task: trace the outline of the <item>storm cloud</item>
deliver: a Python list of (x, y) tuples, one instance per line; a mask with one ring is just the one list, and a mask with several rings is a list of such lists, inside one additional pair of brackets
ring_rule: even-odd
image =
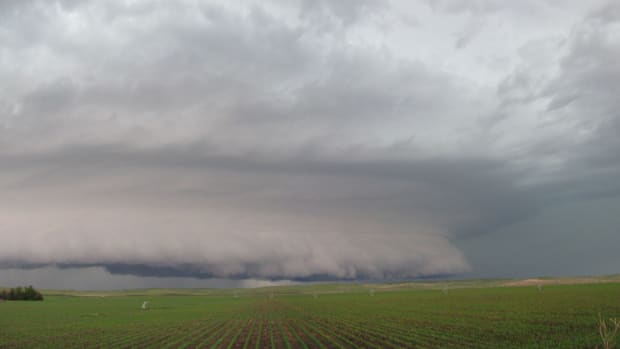
[[(582, 214), (596, 217), (588, 234), (607, 239), (619, 207), (608, 204), (620, 195), (620, 59), (620, 8), (614, 1), (527, 1), (511, 4), (501, 1), (163, 1), (30, 1), (0, 1), (0, 265), (12, 268), (55, 265), (105, 269), (116, 274), (274, 280), (389, 279), (502, 271), (487, 268), (507, 246), (496, 237), (526, 245), (552, 235), (569, 249), (583, 240), (567, 227), (575, 225), (567, 215), (565, 227), (558, 207), (605, 200), (603, 216), (590, 206)], [(554, 219), (554, 232), (537, 231), (531, 221)], [(520, 255), (504, 271), (505, 275), (537, 272), (532, 268), (518, 270)], [(561, 265), (571, 254), (546, 258), (546, 263)], [(596, 274), (602, 260), (579, 269)]]

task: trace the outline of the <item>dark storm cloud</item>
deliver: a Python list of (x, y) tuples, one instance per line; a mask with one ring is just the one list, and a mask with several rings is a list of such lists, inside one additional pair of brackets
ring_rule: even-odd
[[(454, 158), (412, 159), (394, 158), (388, 153), (375, 153), (371, 158), (351, 159), (344, 157), (323, 159), (300, 152), (283, 159), (268, 158), (260, 153), (231, 156), (219, 155), (203, 144), (140, 150), (117, 146), (69, 148), (42, 155), (3, 156), (2, 161), (18, 174), (30, 170), (32, 174), (6, 186), (7, 190), (27, 191), (32, 188), (65, 188), (68, 197), (77, 182), (105, 182), (108, 176), (121, 176), (125, 185), (122, 191), (136, 196), (158, 194), (176, 194), (185, 200), (189, 194), (194, 200), (209, 199), (214, 192), (223, 197), (227, 192), (226, 188), (238, 188), (229, 194), (245, 202), (255, 200), (256, 205), (275, 205), (280, 210), (321, 211), (325, 214), (358, 210), (365, 215), (401, 214), (419, 219), (424, 217), (455, 235), (478, 230), (494, 222), (508, 222), (534, 210), (536, 202), (528, 195), (528, 189), (518, 187), (512, 178), (517, 174), (503, 162), (480, 158)], [(186, 175), (197, 182), (188, 181), (175, 193), (175, 179), (171, 180), (166, 187), (144, 188), (137, 183), (178, 175)], [(216, 178), (219, 190), (209, 190), (200, 180)], [(365, 151), (359, 149), (355, 152), (373, 153), (372, 148)]]
[[(480, 240), (476, 254), (495, 250), (486, 237), (529, 220), (561, 202), (618, 196), (619, 120), (617, 94), (620, 84), (618, 25), (613, 3), (589, 6), (571, 2), (564, 13), (554, 1), (530, 1), (517, 5), (496, 1), (420, 3), (365, 1), (316, 1), (274, 2), (71, 2), (1, 2), (5, 10), (0, 16), (0, 78), (3, 82), (0, 98), (0, 237), (0, 262), (7, 266), (103, 266), (112, 273), (140, 275), (283, 279), (295, 280), (416, 277), (466, 272), (471, 267), (459, 246)], [(495, 38), (497, 17), (526, 29), (513, 33), (520, 46)], [(421, 14), (417, 26), (398, 27), (397, 17)], [(550, 27), (543, 17), (557, 13), (558, 27)], [(463, 21), (452, 16), (464, 13), (474, 17)], [(523, 15), (544, 8), (539, 17)]]
[[(620, 53), (618, 5), (614, 2), (610, 2), (582, 17), (562, 42), (553, 45), (563, 53), (557, 60), (556, 73), (540, 81), (533, 79), (538, 72), (535, 67), (520, 67), (521, 82), (503, 91), (509, 94), (527, 96), (517, 103), (526, 109), (538, 104), (542, 121), (540, 126), (548, 132), (548, 136), (531, 140), (522, 150), (531, 162), (540, 161), (544, 164), (536, 189), (541, 212), (498, 230), (478, 240), (465, 241), (458, 244), (471, 259), (476, 274), (486, 276), (515, 275), (520, 276), (543, 275), (565, 275), (617, 273), (617, 256), (609, 247), (619, 244), (617, 231), (618, 201), (620, 194), (620, 143), (618, 139), (620, 120), (620, 104), (617, 97), (620, 86), (620, 65), (616, 64)], [(518, 258), (525, 250), (528, 258)], [(491, 264), (495, 267), (481, 267)]]
[[(211, 156), (203, 149), (158, 149), (143, 151), (115, 147), (98, 149), (72, 149), (51, 154), (2, 158), (18, 174), (29, 172), (28, 176), (15, 177), (5, 172), (5, 192), (12, 208), (21, 209), (25, 204), (36, 212), (44, 208), (32, 201), (36, 198), (46, 203), (54, 199), (55, 209), (46, 209), (45, 223), (28, 228), (47, 231), (55, 239), (39, 250), (30, 245), (32, 241), (15, 241), (6, 245), (2, 255), (10, 260), (17, 260), (25, 253), (38, 256), (31, 260), (40, 263), (78, 263), (83, 262), (107, 264), (116, 260), (139, 263), (143, 266), (108, 269), (166, 274), (175, 270), (196, 276), (261, 277), (298, 279), (341, 277), (399, 277), (452, 272), (452, 268), (462, 268), (459, 255), (446, 241), (450, 236), (474, 233), (515, 219), (532, 209), (527, 198), (508, 182), (511, 173), (500, 164), (481, 159), (437, 159), (420, 161), (370, 160), (360, 161), (307, 159), (300, 156), (290, 160), (268, 160), (252, 157)], [(65, 243), (67, 237), (55, 227), (67, 220), (80, 222), (60, 229), (81, 230), (83, 251), (58, 246), (57, 256), (53, 245)], [(102, 251), (100, 245), (109, 239), (117, 239), (137, 227), (148, 231), (131, 231), (131, 237), (114, 243), (115, 251)], [(161, 248), (184, 255), (161, 261)], [(163, 236), (177, 240), (178, 246), (161, 247)], [(198, 248), (201, 244), (211, 244), (190, 253), (188, 242)], [(90, 211), (93, 198), (97, 209), (106, 212), (96, 214)], [(286, 252), (276, 252), (282, 244), (288, 247)], [(327, 266), (308, 267), (320, 263), (335, 263)], [(212, 256), (213, 248), (218, 248), (220, 256)], [(83, 225), (102, 224), (97, 228)], [(13, 229), (24, 230), (23, 224)]]

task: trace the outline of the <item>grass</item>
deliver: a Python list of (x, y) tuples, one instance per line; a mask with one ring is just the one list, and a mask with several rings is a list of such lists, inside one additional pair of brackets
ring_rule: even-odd
[(599, 312), (599, 333), (602, 341), (602, 345), (603, 349), (609, 349), (613, 348), (615, 340), (620, 329), (620, 322), (617, 318), (604, 319)]
[[(441, 291), (446, 287), (445, 283), (374, 285), (346, 285), (330, 284), (237, 290), (238, 297), (233, 297), (233, 290), (145, 290), (110, 292), (45, 292), (46, 298), (44, 302), (0, 302), (0, 348), (58, 348), (87, 347), (114, 348), (118, 347), (189, 348), (197, 347), (220, 348), (398, 348), (594, 348), (601, 345), (599, 313), (605, 318), (620, 317), (620, 282), (568, 285), (548, 283), (540, 293), (535, 286), (505, 287), (500, 280), (475, 283), (450, 283), (448, 294)], [(148, 310), (141, 310), (142, 301), (150, 301)], [(370, 287), (376, 290), (375, 296), (368, 296)]]

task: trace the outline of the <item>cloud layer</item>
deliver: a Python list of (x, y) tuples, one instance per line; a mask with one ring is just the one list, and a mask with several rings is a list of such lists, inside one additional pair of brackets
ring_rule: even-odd
[(470, 263), (459, 247), (460, 241), (482, 239), (476, 251), (494, 250), (485, 236), (533, 217), (558, 204), (620, 194), (619, 171), (620, 91), (620, 7), (614, 2), (524, 1), (518, 5), (497, 1), (232, 1), (212, 2), (190, 1), (28, 1), (0, 2), (0, 240), (0, 264), (13, 266), (58, 265), (104, 266), (116, 273), (274, 279), (393, 278), (457, 274), (481, 267)]

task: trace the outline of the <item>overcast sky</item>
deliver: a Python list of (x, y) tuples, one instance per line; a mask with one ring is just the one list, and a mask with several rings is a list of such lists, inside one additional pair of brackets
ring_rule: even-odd
[(535, 0), (432, 0), (90, 1), (0, 0), (0, 283), (17, 283), (20, 277), (57, 288), (47, 275), (61, 272), (69, 288), (102, 288), (91, 276), (105, 273), (121, 287), (168, 285), (178, 276), (181, 284), (255, 285), (241, 280), (309, 280), (601, 274), (620, 271), (620, 168), (620, 1)]

